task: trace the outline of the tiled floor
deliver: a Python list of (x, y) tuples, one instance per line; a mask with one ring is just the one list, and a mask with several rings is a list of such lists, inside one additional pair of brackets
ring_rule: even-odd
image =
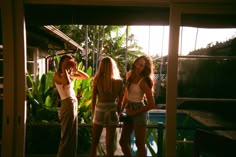
[[(122, 151), (121, 150), (121, 146), (120, 148), (119, 141), (121, 132), (121, 128), (117, 128), (117, 148), (115, 152), (115, 156), (119, 156), (123, 155)], [(100, 142), (102, 145), (104, 149), (105, 150), (106, 150), (105, 147), (106, 147), (105, 142), (105, 138), (106, 132), (104, 128), (101, 136), (100, 141)]]

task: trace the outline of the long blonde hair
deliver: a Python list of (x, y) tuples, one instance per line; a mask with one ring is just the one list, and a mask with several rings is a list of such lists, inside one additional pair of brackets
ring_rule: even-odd
[(105, 91), (112, 92), (112, 80), (116, 80), (121, 79), (119, 70), (116, 63), (112, 58), (107, 56), (108, 57), (104, 57), (101, 61), (98, 69), (94, 77), (94, 81), (98, 83), (96, 84), (100, 84), (104, 85), (104, 86), (103, 90)]

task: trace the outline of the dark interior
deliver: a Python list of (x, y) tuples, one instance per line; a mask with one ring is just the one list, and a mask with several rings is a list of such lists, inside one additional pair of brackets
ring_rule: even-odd
[[(116, 6), (96, 6), (62, 5), (41, 5), (25, 4), (25, 12), (26, 20), (27, 24), (44, 25), (76, 24), (99, 25), (169, 25), (169, 19), (170, 7), (138, 7)], [(203, 14), (184, 14), (182, 17), (181, 26), (204, 27), (236, 27), (236, 14), (232, 15), (225, 15)]]
[[(77, 24), (98, 25), (169, 25), (169, 21), (170, 7), (147, 7), (115, 6), (84, 6), (78, 5), (49, 5), (29, 4), (25, 4), (25, 12), (26, 24), (34, 26), (51, 25)], [(208, 28), (236, 28), (236, 14), (230, 15), (198, 14), (183, 14), (181, 20), (181, 25), (186, 26)], [(0, 43), (2, 43), (2, 32), (0, 35)], [(0, 30), (2, 30), (1, 25), (0, 23)]]

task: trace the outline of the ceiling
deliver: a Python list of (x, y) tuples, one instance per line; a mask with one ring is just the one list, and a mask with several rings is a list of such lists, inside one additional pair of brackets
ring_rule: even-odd
[(236, 3), (235, 0), (23, 0), (25, 4), (48, 4), (52, 5), (57, 4), (64, 4), (83, 5), (87, 5), (106, 6), (131, 6), (135, 7), (140, 6), (146, 6), (150, 7), (157, 6), (169, 6), (169, 5), (174, 3), (176, 4), (185, 3), (204, 4), (234, 4)]
[[(101, 25), (169, 25), (169, 19), (170, 9), (167, 5), (158, 7), (154, 6), (150, 7), (150, 6), (102, 6), (93, 5), (95, 6), (87, 5), (64, 5), (32, 4), (25, 4), (25, 15), (27, 24), (42, 25), (50, 25), (73, 24)], [(182, 26), (205, 27), (229, 27), (236, 28), (236, 13), (232, 15), (196, 14), (183, 14), (181, 24)]]
[(27, 4), (29, 5), (25, 5), (25, 11), (26, 19), (27, 23), (35, 24), (39, 25), (44, 24), (51, 24), (55, 25), (64, 24), (77, 24), (100, 25), (124, 25), (145, 24), (156, 24), (156, 25), (160, 24), (168, 25), (169, 13), (169, 7), (154, 7), (150, 8), (146, 7), (141, 7), (107, 6), (90, 6), (68, 5), (33, 5)]
[[(26, 24), (34, 26), (52, 25), (73, 24), (100, 25), (169, 25), (170, 8), (169, 6), (171, 2), (178, 3), (203, 4), (211, 6), (212, 5), (216, 5), (220, 6), (222, 2), (223, 3), (228, 5), (235, 6), (236, 11), (236, 1), (234, 0), (148, 0), (144, 1), (130, 0), (100, 0), (98, 4), (98, 0), (81, 0), (79, 1), (67, 0), (67, 3), (63, 2), (65, 0), (46, 0), (48, 1), (40, 0), (25, 0), (25, 14)], [(181, 20), (181, 25), (184, 26), (198, 27), (213, 28), (236, 28), (236, 12), (235, 14), (229, 15), (203, 14), (183, 14)], [(1, 23), (0, 25), (0, 31), (1, 29)], [(1, 16), (0, 19), (1, 22)]]

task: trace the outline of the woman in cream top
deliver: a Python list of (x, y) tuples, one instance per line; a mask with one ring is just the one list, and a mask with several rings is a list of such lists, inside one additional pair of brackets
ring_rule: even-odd
[(59, 65), (57, 72), (55, 72), (53, 80), (60, 96), (61, 100), (61, 105), (59, 113), (59, 117), (61, 126), (61, 137), (57, 155), (57, 157), (75, 157), (76, 155), (78, 126), (77, 113), (77, 107), (78, 103), (73, 88), (73, 84), (72, 79), (87, 79), (88, 75), (82, 71), (78, 70), (77, 71), (76, 63), (73, 57), (68, 55), (63, 55), (60, 60)]

